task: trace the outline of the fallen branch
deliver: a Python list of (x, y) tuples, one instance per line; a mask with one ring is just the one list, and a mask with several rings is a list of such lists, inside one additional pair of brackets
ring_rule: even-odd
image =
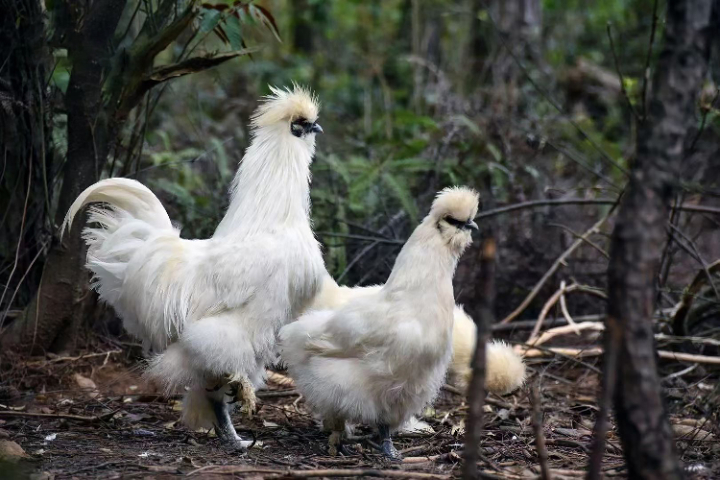
[[(532, 358), (546, 356), (550, 353), (571, 357), (576, 357), (581, 358), (602, 355), (603, 351), (602, 347), (596, 347), (584, 349), (579, 348), (557, 347), (547, 347), (542, 350), (530, 348), (522, 354), (528, 358)], [(716, 356), (699, 355), (668, 351), (658, 349), (657, 353), (660, 358), (685, 362), (689, 362), (720, 365), (720, 357)]]
[(0, 417), (29, 417), (52, 418), (73, 420), (90, 423), (97, 422), (106, 421), (120, 410), (116, 410), (100, 416), (84, 416), (65, 414), (48, 414), (11, 411), (0, 411)]
[(209, 465), (187, 473), (188, 477), (202, 472), (204, 474), (225, 475), (248, 474), (254, 473), (268, 475), (280, 478), (308, 478), (327, 477), (331, 478), (340, 477), (375, 477), (411, 479), (446, 480), (452, 478), (448, 475), (444, 475), (414, 472), (407, 472), (396, 470), (360, 469), (325, 469), (303, 470), (277, 469), (260, 467), (238, 466), (223, 466)]
[(48, 360), (28, 362), (24, 364), (27, 366), (40, 366), (68, 361), (71, 361), (69, 362), (85, 359), (104, 356), (108, 356), (114, 354), (122, 353), (122, 350), (114, 350), (103, 352), (87, 354), (82, 355), (73, 357), (59, 357)]

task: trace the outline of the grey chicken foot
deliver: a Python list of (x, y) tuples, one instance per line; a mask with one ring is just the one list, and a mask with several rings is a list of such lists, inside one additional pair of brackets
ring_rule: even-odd
[(381, 443), (381, 451), (383, 455), (392, 461), (401, 462), (403, 457), (395, 447), (392, 440), (390, 432), (390, 427), (385, 424), (377, 424), (378, 429)]
[(245, 451), (252, 443), (252, 441), (243, 440), (237, 433), (233, 425), (229, 412), (228, 405), (222, 400), (218, 400), (214, 398), (209, 398), (216, 418), (214, 426), (216, 434), (223, 445), (238, 450)]

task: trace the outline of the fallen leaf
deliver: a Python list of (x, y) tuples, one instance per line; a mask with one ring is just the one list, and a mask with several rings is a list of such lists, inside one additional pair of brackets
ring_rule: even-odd
[(55, 475), (45, 471), (45, 472), (31, 474), (29, 477), (29, 480), (54, 480), (55, 476)]
[(96, 398), (99, 394), (96, 384), (92, 380), (77, 373), (73, 375), (73, 378), (82, 391), (87, 394), (91, 398)]
[(27, 458), (28, 456), (19, 444), (13, 441), (9, 440), (0, 440), (0, 458), (7, 460), (14, 461), (21, 458)]

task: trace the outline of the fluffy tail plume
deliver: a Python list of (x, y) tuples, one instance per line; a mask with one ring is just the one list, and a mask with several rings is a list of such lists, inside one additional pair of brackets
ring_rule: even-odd
[[(135, 296), (136, 292), (146, 288), (143, 279), (133, 278), (133, 282), (126, 283), (129, 262), (154, 239), (155, 250), (161, 250), (161, 255), (150, 252), (142, 253), (148, 258), (148, 262), (135, 262), (147, 266), (147, 271), (156, 271), (164, 258), (174, 252), (180, 240), (178, 230), (173, 227), (167, 213), (158, 198), (145, 186), (134, 180), (123, 178), (111, 178), (95, 183), (82, 192), (71, 206), (64, 220), (62, 231), (70, 227), (75, 217), (86, 204), (96, 203), (89, 210), (88, 222), (94, 226), (83, 229), (83, 238), (88, 246), (86, 267), (94, 273), (93, 286), (98, 292), (102, 300), (112, 305), (123, 319), (125, 328), (132, 334), (150, 343), (156, 343), (156, 338), (149, 338), (134, 312), (140, 308), (139, 303), (144, 297)], [(157, 342), (161, 344), (166, 341), (165, 328), (158, 327)], [(120, 298), (124, 296), (133, 298), (123, 303)], [(151, 315), (151, 321), (158, 315)]]
[[(526, 377), (526, 367), (521, 356), (516, 353), (510, 346), (501, 341), (496, 340), (487, 344), (486, 351), (486, 377), (485, 384), (487, 391), (500, 395), (504, 395), (510, 393), (523, 385)], [(449, 370), (451, 382), (462, 389), (466, 388), (472, 375), (471, 362), (474, 353), (476, 338), (476, 328), (474, 322), (460, 307), (456, 307), (454, 312), (453, 357)]]

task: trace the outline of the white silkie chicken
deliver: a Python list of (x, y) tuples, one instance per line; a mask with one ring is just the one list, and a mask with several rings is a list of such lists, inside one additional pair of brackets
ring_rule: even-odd
[(121, 178), (106, 179), (87, 188), (71, 206), (64, 224), (69, 225), (84, 205), (98, 201), (104, 205), (91, 207), (88, 221), (99, 226), (83, 230), (88, 247), (87, 266), (94, 274), (94, 285), (101, 299), (114, 307), (127, 331), (143, 341), (145, 348), (158, 354), (152, 358), (146, 374), (170, 391), (187, 387), (183, 419), (190, 428), (214, 428), (223, 442), (242, 449), (248, 445), (235, 432), (226, 405), (240, 399), (250, 413), (254, 407), (255, 389), (262, 383), (266, 364), (273, 359), (278, 329), (301, 314), (319, 291), (325, 271), (321, 251), (310, 225), (310, 165), (314, 154), (316, 133), (323, 132), (317, 121), (319, 107), (316, 98), (297, 85), (293, 90), (273, 90), (252, 116), (252, 140), (242, 160), (233, 183), (229, 209), (211, 239), (183, 240), (156, 196), (138, 181)]
[(375, 293), (353, 299), (336, 311), (310, 311), (297, 321), (282, 328), (280, 332), (281, 354), (298, 389), (314, 412), (318, 413), (333, 432), (330, 437), (330, 452), (335, 453), (340, 445), (346, 421), (377, 425), (380, 434), (383, 454), (393, 459), (402, 458), (392, 443), (390, 433), (433, 400), (442, 384), (451, 357), (454, 301), (452, 279), (459, 258), (471, 241), (471, 230), (478, 227), (473, 221), (478, 207), (478, 193), (466, 188), (450, 188), (442, 191), (434, 201), (429, 214), (415, 230), (399, 254), (387, 283)]
[[(526, 375), (526, 367), (521, 356), (516, 353), (510, 346), (501, 341), (492, 341), (487, 345), (486, 354), (486, 388), (488, 392), (503, 395), (510, 393), (523, 385)], [(455, 305), (453, 312), (453, 355), (448, 371), (449, 381), (463, 390), (469, 383), (472, 373), (471, 362), (474, 352), (477, 333), (474, 321), (459, 305)], [(337, 310), (352, 300), (376, 294), (380, 291), (382, 285), (359, 287), (340, 286), (330, 275), (326, 274), (320, 294), (314, 300), (309, 310)]]

